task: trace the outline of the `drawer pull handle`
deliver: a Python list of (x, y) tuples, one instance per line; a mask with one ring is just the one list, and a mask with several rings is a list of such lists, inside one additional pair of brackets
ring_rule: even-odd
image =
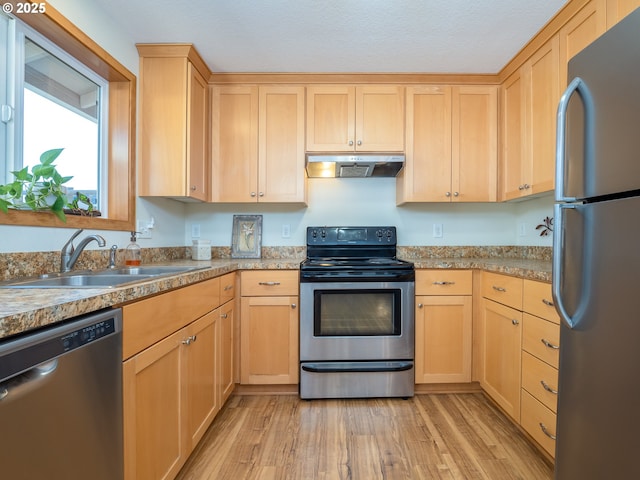
[(455, 282), (449, 281), (435, 281), (434, 280), (433, 285), (444, 285), (442, 286), (451, 285), (455, 285)]
[(544, 434), (548, 436), (550, 438), (555, 441), (556, 440), (556, 436), (550, 433), (547, 429), (545, 425), (541, 422), (540, 421), (539, 425)]
[(516, 319), (512, 319), (511, 321), (514, 326), (515, 326), (519, 325), (519, 321)]
[(502, 287), (496, 286), (495, 285), (491, 287), (493, 288), (493, 289), (499, 292), (506, 292), (506, 289)]
[(541, 342), (547, 347), (553, 349), (559, 349), (559, 346), (555, 345), (551, 343), (547, 340), (543, 338), (541, 338)]
[(542, 303), (543, 303), (548, 306), (553, 307), (554, 307), (554, 303), (551, 301), (544, 299), (542, 299)]
[(553, 389), (543, 380), (540, 381), (540, 382), (543, 388), (547, 391), (553, 394), (557, 395), (558, 393), (558, 391)]
[(276, 286), (280, 285), (280, 282), (270, 281), (266, 281), (268, 282), (259, 282), (259, 285), (268, 286)]
[(228, 291), (232, 289), (234, 287), (231, 285), (227, 285), (224, 287), (224, 291)]

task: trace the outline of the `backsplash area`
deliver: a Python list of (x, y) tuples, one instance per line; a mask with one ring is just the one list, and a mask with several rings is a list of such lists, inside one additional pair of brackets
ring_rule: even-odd
[[(435, 258), (504, 258), (551, 261), (552, 247), (516, 246), (441, 246), (399, 246), (397, 252), (399, 257), (408, 260)], [(23, 277), (30, 277), (60, 271), (60, 251), (45, 252), (0, 253), (0, 281)], [(142, 248), (142, 264), (170, 262), (176, 260), (191, 259), (191, 247)], [(108, 267), (109, 249), (85, 250), (79, 258), (74, 270), (101, 269)], [(262, 247), (262, 258), (304, 259), (307, 247), (297, 246), (285, 246), (283, 247)], [(219, 247), (213, 246), (212, 251), (212, 259), (231, 258), (231, 247)], [(119, 266), (124, 264), (124, 249), (118, 249), (117, 262)]]

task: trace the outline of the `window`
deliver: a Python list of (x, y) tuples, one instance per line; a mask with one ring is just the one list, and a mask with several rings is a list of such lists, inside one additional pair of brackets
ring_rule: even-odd
[[(73, 199), (75, 192), (81, 192), (90, 198), (96, 209), (106, 214), (106, 205), (103, 205), (100, 181), (104, 176), (101, 171), (104, 156), (101, 142), (103, 126), (108, 122), (107, 111), (103, 106), (108, 95), (108, 83), (40, 36), (32, 32), (27, 31), (18, 35), (17, 57), (24, 60), (17, 66), (16, 97), (14, 103), (16, 111), (14, 162), (16, 169), (37, 164), (41, 153), (52, 148), (64, 148), (63, 152), (55, 161), (61, 175), (74, 177), (67, 183), (69, 200)], [(7, 152), (8, 158), (13, 152)]]
[(38, 163), (41, 153), (52, 148), (64, 148), (55, 162), (62, 176), (74, 176), (67, 184), (71, 200), (77, 191), (84, 193), (101, 213), (101, 218), (67, 217), (67, 224), (61, 224), (48, 213), (13, 211), (8, 215), (0, 214), (0, 223), (27, 225), (46, 225), (121, 230), (133, 230), (135, 214), (134, 159), (135, 77), (100, 47), (89, 39), (47, 3), (45, 14), (19, 15), (15, 18), (0, 13), (0, 142), (0, 183), (5, 183), (13, 178), (10, 172)]

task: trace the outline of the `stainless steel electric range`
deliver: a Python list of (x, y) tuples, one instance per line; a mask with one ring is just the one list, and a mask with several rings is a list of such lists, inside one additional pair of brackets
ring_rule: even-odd
[(396, 227), (307, 227), (307, 259), (301, 263), (300, 273), (300, 398), (411, 397), (414, 393), (414, 304), (415, 276), (413, 264), (396, 258)]

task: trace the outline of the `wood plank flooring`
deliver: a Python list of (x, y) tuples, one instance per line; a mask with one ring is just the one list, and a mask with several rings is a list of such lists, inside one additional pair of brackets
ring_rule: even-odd
[(177, 478), (181, 480), (308, 479), (330, 480), (417, 479), (483, 479), (490, 480), (513, 479), (533, 480), (554, 478), (552, 469), (518, 429), (480, 393), (416, 395), (413, 399), (301, 400), (294, 395), (236, 396), (230, 398)]

